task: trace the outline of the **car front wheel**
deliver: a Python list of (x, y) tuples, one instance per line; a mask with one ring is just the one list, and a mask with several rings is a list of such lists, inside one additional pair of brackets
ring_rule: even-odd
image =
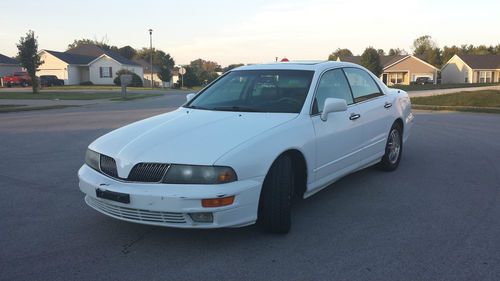
[(379, 165), (380, 168), (387, 171), (391, 171), (395, 170), (398, 166), (402, 155), (403, 144), (402, 139), (402, 129), (400, 124), (394, 123), (390, 131), (386, 144), (385, 153)]
[(291, 205), (293, 196), (294, 184), (294, 177), (292, 167), (292, 158), (288, 155), (282, 155), (274, 162), (264, 181), (259, 202), (258, 219), (258, 224), (263, 227), (266, 231), (273, 233), (279, 233), (283, 234), (289, 232), (291, 225)]

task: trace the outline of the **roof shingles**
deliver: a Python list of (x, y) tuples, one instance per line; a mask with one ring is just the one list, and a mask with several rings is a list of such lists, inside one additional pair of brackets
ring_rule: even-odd
[(17, 65), (19, 65), (19, 62), (16, 60), (1, 54), (0, 55), (0, 64)]
[(500, 55), (459, 55), (459, 56), (467, 65), (473, 69), (500, 69)]
[(65, 52), (60, 52), (48, 50), (44, 50), (48, 53), (69, 64), (81, 65), (85, 65), (96, 59), (96, 57), (92, 56), (88, 56), (77, 54), (73, 54)]
[(138, 64), (128, 59), (113, 51), (109, 50), (105, 50), (100, 47), (96, 45), (86, 44), (82, 44), (84, 45), (81, 45), (66, 51), (65, 53), (81, 55), (89, 56), (93, 56), (95, 60), (95, 58), (99, 57), (104, 54), (120, 63), (121, 64), (138, 66)]

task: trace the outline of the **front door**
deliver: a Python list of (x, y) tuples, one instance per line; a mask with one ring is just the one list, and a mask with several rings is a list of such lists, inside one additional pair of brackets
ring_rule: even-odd
[(383, 73), (382, 78), (383, 83), (386, 85), (387, 85), (388, 81), (388, 75), (387, 73)]
[[(361, 160), (359, 151), (363, 142), (362, 119), (352, 117), (359, 113), (358, 105), (354, 104), (353, 98), (346, 77), (341, 69), (335, 69), (324, 73), (320, 79), (315, 98), (314, 103), (312, 120), (316, 136), (316, 152), (315, 175), (317, 183), (326, 183), (335, 179), (353, 169), (352, 167)], [(330, 113), (326, 121), (321, 120), (320, 115), (323, 110), (324, 103), (327, 98), (337, 98), (344, 99), (348, 105), (347, 111)]]

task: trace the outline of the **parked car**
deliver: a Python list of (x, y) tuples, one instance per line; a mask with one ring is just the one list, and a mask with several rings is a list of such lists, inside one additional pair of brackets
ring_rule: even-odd
[(283, 62), (274, 64), (245, 66), (229, 71), (196, 94), (189, 94), (187, 103), (176, 110), (131, 124), (104, 135), (89, 145), (85, 158), (85, 163), (78, 172), (80, 189), (85, 195), (85, 202), (97, 211), (117, 219), (151, 225), (188, 228), (242, 227), (256, 222), (270, 232), (287, 233), (291, 225), (291, 208), (296, 199), (307, 198), (344, 176), (375, 164), (387, 171), (395, 170), (400, 162), (404, 144), (409, 135), (413, 121), (410, 99), (405, 91), (388, 88), (376, 77), (360, 65), (342, 62), (302, 63)]
[(41, 86), (63, 86), (64, 84), (64, 80), (60, 79), (55, 75), (42, 75), (41, 74), (40, 79)]
[(434, 84), (434, 80), (430, 79), (432, 78), (426, 77), (417, 77), (415, 81), (411, 83), (417, 85)]
[(26, 87), (30, 85), (31, 85), (31, 79), (28, 73), (26, 72), (16, 72), (12, 75), (3, 77), (3, 82), (7, 87), (18, 86)]

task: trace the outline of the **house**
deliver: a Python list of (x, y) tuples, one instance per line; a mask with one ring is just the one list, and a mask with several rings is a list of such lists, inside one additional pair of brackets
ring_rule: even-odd
[(500, 82), (500, 55), (455, 55), (441, 68), (442, 78), (442, 83), (485, 83)]
[[(147, 87), (151, 87), (151, 63), (143, 59), (134, 59), (133, 61), (143, 67), (143, 74), (144, 86)], [(153, 82), (155, 87), (170, 87), (169, 83), (167, 82), (163, 82), (159, 77), (158, 72), (159, 74), (159, 69), (157, 66), (153, 65)]]
[(98, 46), (94, 45), (82, 45), (64, 52), (60, 52), (48, 50), (42, 50), (39, 54), (44, 62), (39, 68), (37, 72), (37, 76), (44, 75), (55, 75), (60, 79), (64, 80), (66, 85), (76, 85), (87, 82), (98, 85), (111, 85), (116, 77), (116, 72), (123, 69), (126, 69), (137, 74), (142, 80), (143, 76), (143, 68), (139, 64), (127, 59), (115, 52), (108, 50), (104, 50)]
[[(380, 56), (380, 61), (383, 68), (383, 72), (379, 78), (387, 85), (389, 86), (397, 84), (408, 85), (415, 81), (418, 77), (428, 77), (436, 83), (439, 69), (428, 63), (416, 56), (412, 55), (395, 55), (391, 56)], [(351, 63), (361, 64), (361, 56), (347, 56), (345, 57), (339, 57), (337, 61), (353, 62)]]
[[(153, 79), (155, 87), (159, 87), (166, 88), (173, 87), (175, 83), (177, 83), (179, 79), (178, 68), (174, 67), (175, 68), (171, 70), (171, 74), (172, 76), (170, 80), (171, 81), (166, 82), (162, 81), (159, 77), (158, 72), (159, 74), (159, 67), (153, 65)], [(151, 73), (150, 69), (151, 67), (151, 63), (143, 59), (134, 59), (133, 61), (142, 66), (144, 70), (144, 86), (149, 87), (151, 87)]]
[(4, 55), (0, 54), (0, 78), (5, 76), (9, 76), (13, 74), (14, 72), (18, 72), (22, 71), (22, 69), (18, 61)]

